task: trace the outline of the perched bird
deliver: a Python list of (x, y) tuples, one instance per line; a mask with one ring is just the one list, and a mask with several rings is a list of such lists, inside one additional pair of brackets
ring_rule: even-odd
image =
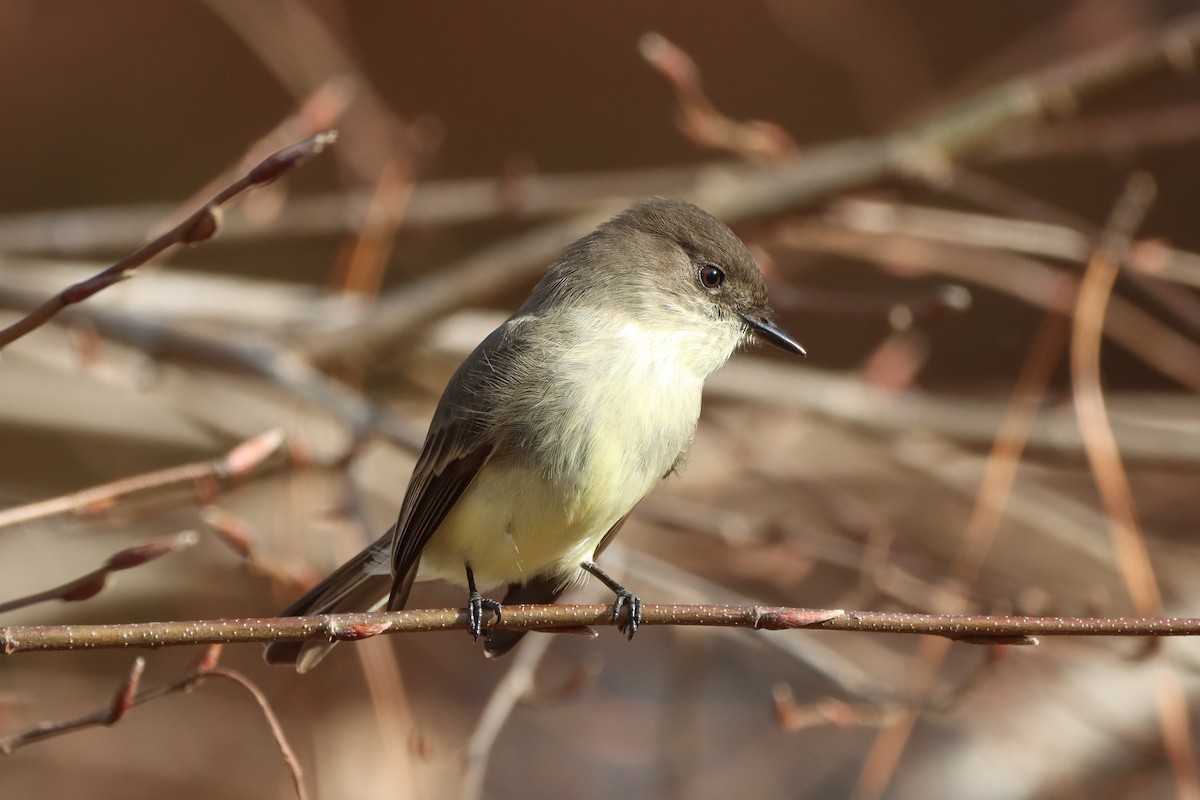
[[(394, 527), (285, 610), (284, 616), (403, 608), (414, 580), (439, 578), (467, 584), (471, 635), (482, 634), (485, 609), (500, 617), (503, 605), (480, 594), (478, 587), (508, 586), (502, 603), (550, 603), (589, 572), (617, 594), (613, 612), (621, 630), (632, 638), (640, 619), (642, 602), (594, 564), (637, 503), (682, 462), (697, 428), (703, 382), (740, 345), (756, 336), (797, 354), (805, 350), (774, 323), (760, 269), (743, 243), (720, 221), (691, 203), (654, 197), (635, 204), (569, 247), (551, 267), (521, 308), (487, 337), (462, 363), (441, 396)], [(265, 651), (268, 662), (294, 664), (301, 673), (312, 667), (333, 647), (333, 642), (272, 642)], [(500, 656), (517, 644), (524, 632), (492, 629), (483, 646), (488, 657)]]

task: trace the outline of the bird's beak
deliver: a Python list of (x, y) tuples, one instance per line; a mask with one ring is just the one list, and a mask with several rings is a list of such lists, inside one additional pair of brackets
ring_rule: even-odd
[(771, 321), (766, 318), (742, 313), (741, 317), (760, 338), (783, 349), (803, 356), (807, 355), (805, 349), (786, 332)]

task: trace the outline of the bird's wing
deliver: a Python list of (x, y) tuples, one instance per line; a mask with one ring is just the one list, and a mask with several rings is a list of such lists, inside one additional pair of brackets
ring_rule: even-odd
[(495, 330), (464, 362), (448, 385), (431, 425), (408, 487), (398, 519), (391, 533), (391, 553), (394, 582), (388, 609), (402, 609), (423, 549), (431, 537), (495, 451), (496, 445), (488, 424), (494, 409), (490, 408), (488, 386), (507, 379), (504, 373), (516, 351), (526, 344), (509, 323)]

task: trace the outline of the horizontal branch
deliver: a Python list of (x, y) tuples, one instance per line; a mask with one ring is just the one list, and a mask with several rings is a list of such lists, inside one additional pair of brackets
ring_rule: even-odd
[[(1104, 636), (1147, 637), (1200, 635), (1200, 618), (1111, 618), (944, 615), (756, 606), (688, 605), (656, 604), (643, 606), (642, 624), (749, 628), (759, 630), (806, 629), (936, 635), (971, 643), (1036, 644), (1035, 636)], [(0, 649), (5, 654), (36, 651), (141, 648), (226, 643), (261, 643), (310, 640), (355, 641), (383, 634), (467, 629), (468, 617), (465, 609), (436, 609), (274, 618), (256, 618), (93, 625), (11, 626), (0, 628)], [(614, 624), (611, 606), (601, 604), (504, 606), (503, 619), (495, 627), (514, 630), (569, 631)]]

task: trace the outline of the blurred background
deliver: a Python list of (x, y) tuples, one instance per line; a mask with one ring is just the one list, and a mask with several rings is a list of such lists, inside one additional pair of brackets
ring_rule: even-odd
[[(177, 252), (2, 351), (0, 368), (0, 602), (77, 578), (134, 543), (195, 530), (194, 545), (117, 576), (103, 593), (83, 603), (50, 602), (6, 613), (4, 625), (269, 616), (392, 523), (432, 407), (454, 367), (523, 297), (564, 245), (628, 203), (649, 193), (687, 196), (731, 222), (761, 261), (782, 323), (811, 353), (803, 363), (763, 349), (738, 356), (712, 379), (690, 463), (642, 504), (602, 562), (648, 602), (742, 603), (931, 612), (1198, 616), (1200, 445), (1200, 234), (1194, 224), (1200, 126), (1194, 3), (1159, 0), (666, 3), (357, 4), (342, 2), (0, 2), (0, 326), (164, 230), (274, 149), (332, 127), (338, 143), (284, 178), (231, 204), (216, 240)], [(1045, 639), (1039, 647), (1004, 648), (869, 634), (646, 628), (635, 638), (531, 635), (512, 658), (490, 663), (463, 632), (390, 636), (341, 647), (307, 676), (265, 666), (258, 646), (225, 647), (220, 664), (253, 680), (276, 713), (313, 797), (1011, 798), (1200, 797), (1194, 734), (1200, 650), (1188, 641)], [(214, 679), (131, 710), (119, 723), (29, 745), (0, 760), (0, 794), (13, 797), (296, 797), (291, 777), (259, 707), (237, 684)], [(137, 653), (102, 651), (14, 655), (0, 661), (0, 736), (107, 707)], [(1083, 89), (1060, 63), (1121, 64), (1127, 47), (1149, 41), (1173, 68), (1137, 70)], [(1158, 191), (1139, 225), (1106, 225), (1134, 173), (1150, 175)], [(231, 477), (211, 463), (245, 439), (281, 431), (259, 463)], [(197, 648), (148, 652), (143, 687), (172, 681), (201, 653)], [(1133, 236), (1110, 296), (1102, 264), (1087, 264), (1106, 232)], [(429, 584), (413, 593), (415, 607), (461, 606), (461, 590)], [(1004, 111), (978, 124), (981, 96)], [(595, 583), (570, 599), (608, 602)], [(1103, 450), (1110, 429), (1123, 459)], [(1022, 78), (1021, 91), (986, 94)]]

